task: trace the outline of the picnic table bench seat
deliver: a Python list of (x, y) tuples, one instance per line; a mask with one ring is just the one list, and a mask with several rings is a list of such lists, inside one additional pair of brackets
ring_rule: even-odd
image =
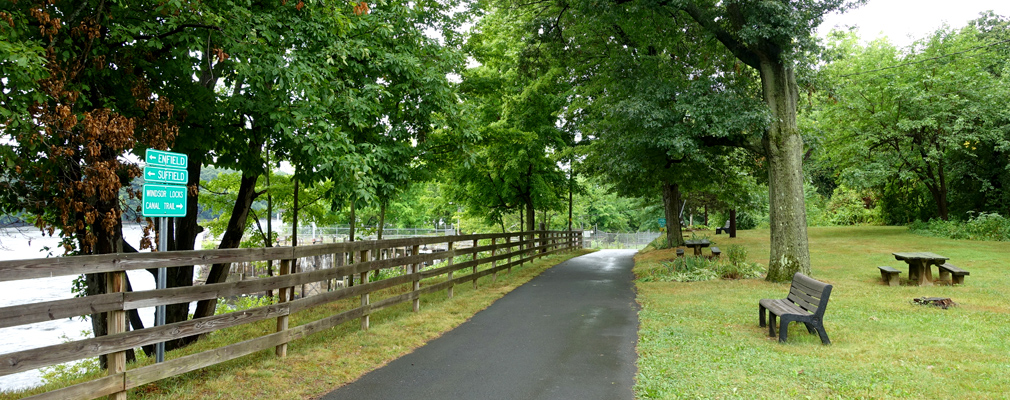
[(899, 285), (899, 277), (900, 271), (892, 267), (888, 266), (877, 266), (880, 271), (882, 279), (884, 283), (890, 286), (895, 286)]
[(832, 285), (815, 280), (801, 273), (796, 273), (791, 283), (788, 296), (784, 299), (760, 299), (759, 304), (759, 327), (766, 327), (766, 310), (769, 319), (767, 325), (769, 329), (769, 336), (775, 337), (776, 316), (780, 318), (779, 342), (785, 342), (787, 338), (788, 326), (789, 322), (802, 322), (811, 334), (817, 332), (823, 344), (828, 345), (830, 341), (823, 325), (823, 316), (832, 289)]
[(714, 258), (718, 258), (721, 254), (721, 250), (718, 247), (712, 246), (710, 249), (712, 257)]
[[(938, 266), (941, 281), (948, 282), (952, 282), (952, 284), (964, 284), (964, 276), (971, 274), (967, 271), (948, 263), (943, 264)], [(951, 279), (952, 275), (954, 279)]]

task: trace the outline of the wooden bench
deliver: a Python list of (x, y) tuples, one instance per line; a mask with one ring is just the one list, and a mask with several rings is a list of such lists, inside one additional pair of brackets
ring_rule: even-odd
[(716, 230), (715, 234), (719, 234), (724, 232), (728, 233), (730, 226), (730, 220), (727, 220), (724, 225), (723, 227), (717, 227)]
[[(971, 274), (967, 271), (959, 268), (951, 264), (945, 263), (938, 266), (940, 275), (940, 281), (946, 282), (950, 282), (955, 285), (964, 283), (964, 276)], [(952, 275), (954, 279), (951, 279)]]
[(815, 280), (801, 273), (795, 273), (786, 299), (761, 299), (759, 303), (759, 326), (766, 327), (766, 310), (770, 319), (767, 325), (769, 329), (769, 336), (775, 337), (775, 326), (776, 316), (780, 317), (779, 342), (785, 342), (787, 338), (788, 324), (792, 322), (802, 322), (811, 334), (817, 332), (823, 344), (828, 345), (830, 341), (823, 325), (823, 315), (832, 289), (832, 285)]
[(877, 266), (880, 271), (882, 279), (884, 283), (890, 286), (899, 286), (899, 277), (900, 271), (896, 269), (889, 266)]
[(676, 253), (677, 257), (683, 257), (684, 255), (684, 249), (682, 249), (678, 248), (677, 250), (676, 248)]
[(713, 258), (718, 258), (721, 254), (721, 252), (719, 248), (714, 246), (710, 248), (711, 253)]

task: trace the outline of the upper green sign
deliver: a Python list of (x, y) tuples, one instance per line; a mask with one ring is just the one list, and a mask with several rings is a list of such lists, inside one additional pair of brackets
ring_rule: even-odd
[(152, 149), (147, 149), (146, 154), (146, 161), (148, 166), (159, 166), (173, 168), (187, 168), (188, 162), (188, 157), (186, 154), (169, 152)]

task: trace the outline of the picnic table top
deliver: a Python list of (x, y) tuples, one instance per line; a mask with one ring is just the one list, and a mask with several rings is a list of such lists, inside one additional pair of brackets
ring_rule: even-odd
[(949, 260), (949, 257), (944, 256), (929, 252), (895, 252), (891, 254), (893, 254), (897, 260), (915, 260), (919, 259), (940, 260)]
[(709, 245), (711, 244), (709, 240), (707, 239), (702, 239), (698, 240), (685, 240), (685, 245), (688, 246), (700, 246), (704, 247)]

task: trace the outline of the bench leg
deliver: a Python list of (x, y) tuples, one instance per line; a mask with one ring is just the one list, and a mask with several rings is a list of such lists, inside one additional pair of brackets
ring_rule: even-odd
[(897, 286), (900, 284), (899, 279), (899, 273), (893, 273), (881, 270), (881, 274), (883, 283), (889, 286)]
[[(942, 282), (951, 282), (951, 273), (946, 270), (942, 268), (939, 268), (939, 280)], [(957, 279), (955, 276), (955, 280)]]
[(772, 337), (776, 336), (776, 330), (775, 332), (776, 322), (776, 318), (777, 316), (773, 313), (769, 312), (768, 315), (769, 319), (768, 328), (769, 334), (767, 336)]
[(793, 322), (791, 318), (786, 315), (782, 315), (780, 319), (779, 334), (779, 342), (784, 344), (787, 340), (788, 330), (788, 323)]
[(960, 285), (963, 284), (964, 279), (964, 275), (954, 275), (953, 278), (952, 284), (956, 285)]
[(821, 321), (817, 321), (812, 324), (814, 325), (823, 345), (827, 345), (831, 344), (825, 329)]
[(813, 334), (817, 333), (817, 331), (813, 323), (805, 322), (804, 324), (806, 328), (808, 331), (808, 333)]
[(759, 327), (765, 327), (766, 325), (766, 310), (764, 306), (759, 304)]

